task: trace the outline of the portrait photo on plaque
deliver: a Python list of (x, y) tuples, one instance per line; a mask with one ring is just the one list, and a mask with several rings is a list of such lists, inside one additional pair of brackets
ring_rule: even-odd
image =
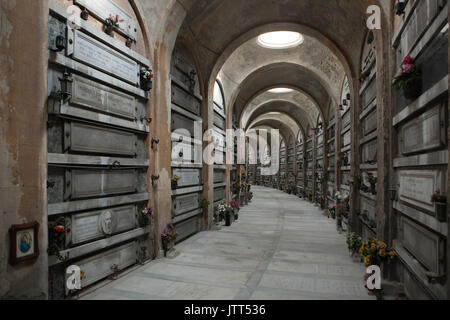
[(36, 259), (39, 255), (39, 245), (38, 240), (39, 224), (38, 222), (29, 223), (20, 225), (14, 225), (9, 229), (10, 239), (10, 264), (14, 266), (22, 262)]

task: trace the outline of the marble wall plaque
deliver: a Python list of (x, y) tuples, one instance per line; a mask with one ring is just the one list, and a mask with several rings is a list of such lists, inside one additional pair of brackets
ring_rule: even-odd
[(77, 75), (72, 75), (73, 80), (72, 87), (72, 94), (69, 102), (72, 104), (78, 105), (104, 113), (129, 119), (134, 121), (136, 117), (136, 99), (132, 96), (126, 94), (111, 88)]
[(172, 103), (198, 116), (200, 115), (200, 107), (201, 103), (196, 97), (179, 86), (173, 82), (172, 81), (171, 91), (172, 89), (171, 95), (172, 93)]
[(132, 39), (137, 41), (137, 24), (132, 15), (123, 9), (112, 0), (74, 0), (74, 4), (77, 4), (89, 10), (89, 12), (98, 18), (102, 21), (106, 20), (111, 13), (114, 16), (119, 15), (119, 30)]
[[(75, 245), (107, 236), (131, 230), (137, 227), (137, 221), (136, 217), (137, 213), (137, 209), (135, 205), (128, 205), (130, 206), (125, 206), (103, 210), (72, 215), (71, 218), (72, 222), (70, 230), (71, 235), (72, 245)], [(110, 224), (110, 231), (108, 231), (108, 224)], [(102, 215), (105, 213), (109, 213), (109, 215)]]
[(445, 137), (446, 131), (441, 126), (441, 115), (440, 107), (437, 107), (416, 118), (405, 125), (401, 128), (402, 152), (405, 155), (430, 150), (444, 146), (445, 146)]
[(220, 115), (215, 112), (214, 113), (214, 125), (223, 130), (225, 130), (225, 119)]
[(363, 109), (367, 108), (376, 97), (377, 93), (376, 83), (377, 83), (376, 79), (375, 77), (367, 87), (363, 93), (362, 96)]
[(201, 220), (200, 216), (196, 216), (194, 217), (193, 217), (175, 224), (176, 230), (177, 228), (178, 236), (177, 241), (181, 241), (195, 234), (200, 231), (201, 227)]
[(404, 247), (419, 261), (430, 271), (439, 274), (440, 268), (439, 259), (445, 257), (440, 257), (439, 251), (440, 243), (441, 242), (439, 236), (431, 232), (406, 218), (402, 217), (402, 242)]
[[(225, 171), (220, 169), (215, 169), (214, 172), (214, 183), (220, 183), (225, 182)], [(257, 172), (257, 176), (258, 178), (258, 174)]]
[(121, 270), (126, 268), (135, 264), (137, 260), (137, 254), (136, 254), (138, 247), (137, 243), (133, 242), (127, 244), (104, 252), (82, 261), (74, 262), (79, 267), (86, 277), (81, 281), (82, 289), (98, 281), (107, 277), (113, 273), (112, 267), (115, 265)]
[(437, 15), (440, 9), (439, 6), (439, 1), (434, 1), (431, 0), (427, 1), (419, 1), (418, 4), (404, 30), (401, 39), (400, 47), (402, 52), (409, 52), (419, 38)]
[(183, 115), (176, 112), (172, 112), (171, 120), (172, 126), (172, 132), (176, 130), (180, 130), (180, 129), (189, 131), (190, 135), (190, 137), (194, 137), (195, 135), (195, 121)]
[(352, 112), (348, 112), (343, 116), (342, 121), (342, 129), (345, 129), (351, 122), (350, 113)]
[(345, 147), (351, 144), (351, 131), (347, 131), (344, 135), (343, 137), (343, 141), (344, 147)]
[(195, 159), (194, 156), (194, 149), (195, 149), (193, 145), (189, 143), (179, 142), (175, 142), (173, 143), (172, 144), (172, 162), (176, 163), (177, 164), (190, 163)]
[(377, 112), (375, 108), (370, 114), (365, 117), (363, 121), (363, 136), (366, 136), (371, 133), (377, 129)]
[(214, 191), (214, 202), (221, 201), (226, 198), (226, 189), (224, 188), (215, 188)]
[(119, 194), (123, 194), (136, 192), (137, 188), (137, 172), (134, 170), (75, 170), (66, 170), (66, 198), (77, 199), (96, 197), (101, 197)]
[(377, 162), (377, 140), (373, 140), (363, 145), (362, 146), (362, 163), (368, 163), (372, 164)]
[(74, 39), (73, 58), (81, 62), (89, 65), (100, 70), (127, 81), (135, 85), (139, 83), (139, 67), (137, 63), (119, 52), (108, 46), (77, 30), (74, 30)]
[(201, 170), (197, 169), (173, 169), (173, 174), (178, 176), (181, 178), (178, 182), (178, 187), (185, 187), (190, 186), (197, 185), (201, 184)]
[(440, 172), (435, 170), (416, 170), (406, 171), (399, 171), (400, 188), (399, 191), (399, 196), (400, 200), (430, 211), (434, 211), (434, 205), (431, 201), (432, 195), (438, 190), (443, 192), (445, 186), (443, 178), (444, 175)]
[(135, 134), (129, 132), (116, 130), (108, 128), (94, 126), (82, 123), (72, 122), (65, 124), (65, 149), (74, 152), (83, 152), (97, 154), (113, 155), (134, 156), (136, 153), (136, 148), (137, 138)]
[(198, 193), (192, 193), (194, 194), (189, 194), (177, 196), (174, 197), (173, 204), (173, 209), (172, 211), (175, 216), (197, 209), (200, 207), (200, 194)]

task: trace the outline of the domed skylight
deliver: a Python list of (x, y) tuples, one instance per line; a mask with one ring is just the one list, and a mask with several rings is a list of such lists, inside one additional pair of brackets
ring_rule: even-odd
[(296, 32), (286, 31), (278, 31), (274, 32), (271, 32), (263, 34), (258, 37), (258, 44), (266, 48), (277, 49), (282, 49), (291, 48), (299, 45), (304, 42), (304, 38), (302, 34)]

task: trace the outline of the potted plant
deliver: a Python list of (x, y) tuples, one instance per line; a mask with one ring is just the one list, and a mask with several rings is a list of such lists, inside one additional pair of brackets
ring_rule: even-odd
[(178, 181), (182, 178), (176, 175), (173, 175), (171, 181), (171, 187), (172, 189), (176, 189), (178, 186)]
[(167, 252), (171, 250), (174, 247), (176, 239), (178, 236), (178, 234), (173, 224), (169, 223), (162, 233), (161, 236), (162, 244), (164, 252), (164, 256), (166, 257), (167, 256)]
[(202, 208), (208, 208), (210, 204), (210, 203), (206, 197), (204, 196), (203, 196), (200, 202), (201, 209)]
[(352, 257), (356, 257), (358, 261), (359, 259), (360, 261), (359, 252), (362, 245), (362, 238), (358, 235), (356, 233), (352, 233), (347, 236), (347, 243), (350, 254)]
[(240, 207), (238, 202), (233, 200), (233, 201), (230, 202), (230, 205), (233, 210), (234, 215), (234, 219), (237, 220), (238, 220), (239, 215), (239, 211)]
[(439, 222), (447, 222), (447, 195), (442, 193), (439, 192), (441, 191), (437, 191), (432, 197), (431, 201), (435, 204), (435, 208), (436, 216)]
[(329, 218), (336, 219), (336, 205), (330, 205), (328, 209), (329, 213), (328, 219)]
[(141, 76), (141, 88), (145, 91), (150, 91), (152, 88), (152, 80), (154, 76), (152, 69), (143, 67), (141, 70), (140, 74)]
[[(397, 257), (397, 253), (393, 250), (389, 248), (385, 243), (374, 238), (374, 239), (362, 243), (359, 253), (363, 256), (364, 265), (367, 267), (374, 265), (379, 266), (385, 261), (389, 259), (393, 260)], [(377, 290), (379, 289), (369, 290), (366, 283), (365, 288), (377, 297), (378, 300), (382, 300), (383, 296), (383, 289)], [(365, 281), (367, 281), (369, 275), (365, 275)]]
[(142, 224), (140, 225), (146, 226), (150, 224), (150, 219), (152, 216), (153, 210), (150, 208), (145, 207), (141, 212), (142, 222)]
[(231, 215), (233, 211), (233, 208), (225, 203), (221, 203), (218, 208), (219, 212), (219, 213), (225, 221), (225, 225), (227, 226), (231, 226)]
[(113, 16), (111, 13), (108, 18), (105, 21), (106, 26), (105, 31), (108, 35), (112, 36), (114, 31), (114, 30), (119, 28), (119, 15)]
[(396, 90), (402, 90), (405, 98), (409, 100), (413, 100), (420, 96), (422, 88), (422, 84), (421, 73), (416, 70), (415, 61), (412, 57), (408, 56), (403, 59), (402, 63), (401, 68), (398, 73), (394, 76), (392, 84)]

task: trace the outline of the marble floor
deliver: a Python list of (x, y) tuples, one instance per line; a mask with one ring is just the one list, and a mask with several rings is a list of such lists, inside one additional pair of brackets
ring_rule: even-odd
[(346, 300), (375, 299), (368, 295), (363, 282), (365, 269), (363, 265), (352, 261), (346, 248), (345, 235), (337, 233), (334, 219), (330, 220), (317, 207), (296, 197), (276, 190), (253, 186), (254, 198), (251, 204), (242, 209), (239, 219), (230, 227), (222, 227), (221, 230), (200, 233), (177, 246), (178, 256), (173, 259), (162, 259), (153, 261), (130, 272), (117, 280), (104, 283), (79, 299), (120, 299), (233, 300)]

